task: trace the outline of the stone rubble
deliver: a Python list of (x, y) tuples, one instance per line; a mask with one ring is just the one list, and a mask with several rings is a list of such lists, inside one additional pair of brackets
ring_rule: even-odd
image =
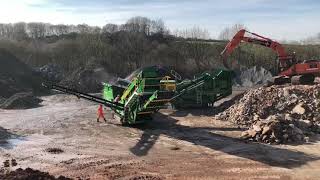
[(244, 67), (240, 67), (242, 68), (238, 71), (235, 71), (236, 76), (235, 76), (233, 84), (236, 86), (249, 87), (254, 87), (254, 86), (266, 84), (268, 81), (272, 79), (272, 73), (262, 67), (254, 66), (250, 68)]
[(35, 72), (42, 76), (45, 80), (56, 83), (60, 82), (64, 77), (62, 68), (60, 66), (53, 64), (48, 64), (41, 67), (37, 68), (34, 69)]
[(241, 138), (252, 141), (268, 143), (297, 143), (307, 141), (309, 140), (308, 136), (320, 133), (320, 84), (315, 85), (287, 85), (264, 87), (250, 90), (225, 111), (216, 116), (218, 119), (232, 121), (240, 126), (250, 128), (242, 133)]

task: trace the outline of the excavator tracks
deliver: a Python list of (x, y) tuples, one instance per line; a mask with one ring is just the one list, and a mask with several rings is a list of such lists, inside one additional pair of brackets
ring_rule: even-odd
[(302, 75), (292, 76), (291, 79), (291, 83), (295, 85), (301, 84), (306, 85), (313, 84), (315, 79), (315, 76), (311, 75), (312, 74), (308, 74), (306, 75)]
[(276, 76), (271, 79), (271, 81), (269, 81), (268, 85), (279, 85), (288, 84), (290, 83), (294, 85), (308, 85), (313, 84), (315, 80), (315, 76), (314, 76), (311, 74), (307, 74), (305, 75), (298, 75), (290, 77), (286, 76)]

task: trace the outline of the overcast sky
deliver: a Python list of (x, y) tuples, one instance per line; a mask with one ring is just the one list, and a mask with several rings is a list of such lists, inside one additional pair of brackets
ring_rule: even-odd
[(103, 26), (108, 23), (123, 23), (132, 16), (145, 16), (153, 19), (158, 18), (162, 18), (171, 31), (178, 28), (182, 29), (196, 25), (208, 29), (212, 38), (217, 37), (220, 31), (225, 27), (237, 23), (245, 24), (250, 31), (276, 39), (281, 40), (299, 40), (314, 35), (320, 31), (320, 0), (0, 0), (0, 23), (11, 23), (23, 21), (28, 22), (48, 22), (54, 24), (78, 24), (85, 23), (91, 25)]

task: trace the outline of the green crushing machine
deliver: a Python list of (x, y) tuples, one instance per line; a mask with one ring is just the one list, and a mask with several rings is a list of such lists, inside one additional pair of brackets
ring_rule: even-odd
[(122, 124), (127, 125), (142, 123), (151, 120), (154, 113), (171, 105), (177, 108), (186, 108), (205, 107), (212, 106), (214, 102), (231, 94), (232, 92), (232, 80), (230, 71), (222, 70), (216, 70), (211, 72), (207, 72), (197, 75), (192, 80), (181, 80), (181, 76), (173, 70), (160, 66), (153, 66), (142, 68), (137, 70), (126, 79), (120, 79), (115, 83), (103, 83), (103, 93), (102, 98), (94, 96), (54, 84), (45, 84), (46, 87), (59, 91), (75, 95), (80, 98), (82, 98), (99, 103), (111, 108), (120, 118)]

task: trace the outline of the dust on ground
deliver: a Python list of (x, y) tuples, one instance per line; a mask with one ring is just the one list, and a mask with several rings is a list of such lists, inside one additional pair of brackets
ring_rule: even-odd
[[(124, 127), (119, 125), (117, 120), (111, 120), (111, 111), (106, 111), (107, 123), (96, 123), (96, 116), (97, 104), (78, 99), (72, 96), (59, 94), (44, 97), (40, 107), (26, 110), (0, 110), (0, 121), (1, 133), (5, 135), (1, 140), (0, 161), (5, 162), (12, 159), (16, 160), (17, 166), (1, 167), (7, 171), (19, 168), (25, 169), (29, 167), (44, 172), (48, 172), (56, 177), (61, 175), (72, 178), (91, 179), (320, 179), (318, 171), (320, 167), (320, 143), (317, 141), (297, 146), (287, 145), (272, 145), (253, 143), (246, 143), (238, 139), (243, 129), (226, 121), (220, 121), (213, 118), (217, 110), (208, 109), (183, 111), (163, 110), (156, 114), (153, 121), (144, 125), (132, 127)], [(49, 153), (48, 149), (56, 149), (59, 153)]]

